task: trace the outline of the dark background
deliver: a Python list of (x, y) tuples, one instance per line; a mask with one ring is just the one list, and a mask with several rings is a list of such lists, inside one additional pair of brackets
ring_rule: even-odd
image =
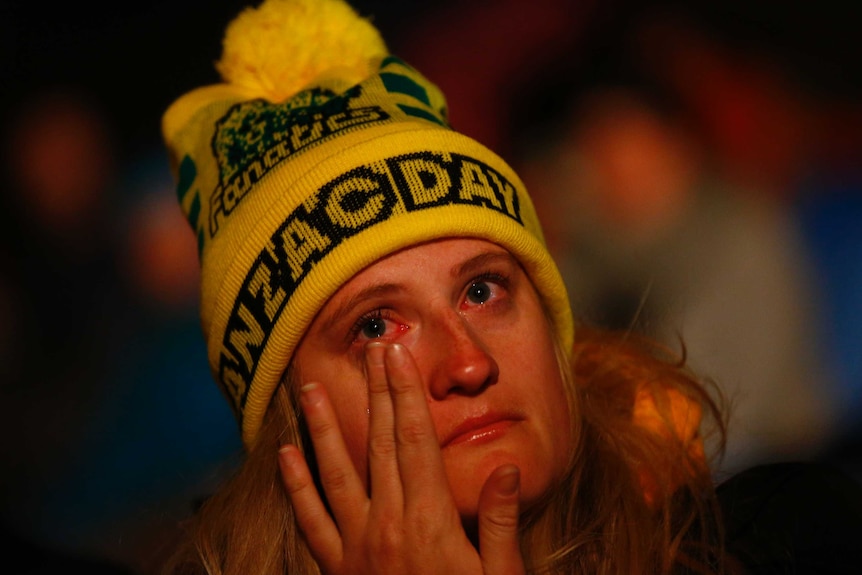
[[(143, 6), (120, 4), (102, 8), (94, 3), (5, 1), (0, 7), (0, 64), (4, 73), (3, 106), (7, 114), (34, 90), (62, 86), (83, 90), (105, 110), (122, 149), (131, 155), (159, 144), (156, 120), (172, 99), (186, 90), (217, 79), (212, 64), (219, 56), (223, 26), (248, 3), (233, 1), (154, 0)], [(807, 85), (832, 93), (858, 93), (860, 88), (858, 21), (860, 9), (834, 0), (814, 4), (758, 1), (698, 2), (687, 8), (709, 27), (739, 45), (772, 51), (793, 66)], [(431, 48), (436, 40), (432, 35), (418, 41), (410, 35), (417, 22), (437, 15), (439, 9), (453, 3), (442, 0), (426, 2), (415, 1), (364, 0), (353, 3), (363, 14), (371, 16), (392, 47), (423, 41)], [(573, 13), (584, 14), (576, 34), (595, 35), (594, 45), (615, 41), (626, 21), (674, 2), (616, 1), (608, 2), (570, 2)], [(483, 5), (492, 10), (496, 2), (478, 1), (467, 5)], [(586, 49), (570, 57), (582, 58)]]
[[(209, 376), (196, 311), (194, 242), (176, 211), (164, 209), (174, 200), (159, 130), (160, 116), (173, 99), (191, 88), (219, 81), (212, 64), (219, 58), (223, 28), (247, 3), (238, 1), (158, 0), (142, 3), (6, 2), (0, 3), (0, 123), (3, 140), (0, 276), (0, 359), (2, 363), (0, 450), (0, 515), (15, 574), (61, 571), (78, 561), (104, 561), (104, 567), (143, 573), (153, 568), (176, 523), (237, 459), (240, 449), (232, 416)], [(689, 119), (707, 148), (723, 142), (674, 89), (632, 63), (632, 34), (643, 19), (666, 13), (679, 14), (741, 61), (768, 62), (829, 128), (813, 164), (828, 174), (822, 195), (782, 190), (769, 192), (798, 221), (818, 265), (813, 274), (825, 284), (819, 324), (808, 329), (839, 372), (837, 390), (822, 388), (844, 405), (827, 437), (800, 456), (825, 458), (857, 471), (853, 407), (862, 404), (860, 280), (859, 191), (860, 109), (859, 10), (840, 3), (705, 2), (684, 9), (670, 2), (438, 2), (362, 0), (353, 5), (375, 22), (392, 50), (423, 70), (447, 92), (454, 126), (489, 145), (517, 165), (530, 156), (535, 137), (557, 136), (569, 107), (592, 84), (613, 80), (647, 89), (667, 109)], [(84, 118), (65, 140), (50, 130), (63, 125), (66, 112)], [(50, 177), (43, 198), (23, 168)], [(93, 160), (95, 172), (76, 179), (86, 160)], [(58, 201), (83, 188), (81, 203)], [(55, 143), (42, 149), (32, 141)]]

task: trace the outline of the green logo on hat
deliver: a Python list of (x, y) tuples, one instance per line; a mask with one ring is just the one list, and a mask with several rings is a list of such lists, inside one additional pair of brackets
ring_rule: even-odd
[(358, 85), (341, 94), (320, 88), (305, 91), (281, 104), (273, 104), (264, 100), (244, 102), (232, 107), (217, 124), (213, 145), (213, 151), (219, 166), (219, 183), (211, 198), (210, 205), (209, 230), (210, 238), (215, 236), (223, 219), (228, 217), (254, 185), (282, 161), (333, 136), (358, 126), (388, 120), (391, 116), (378, 106), (351, 106), (361, 94), (362, 88)]

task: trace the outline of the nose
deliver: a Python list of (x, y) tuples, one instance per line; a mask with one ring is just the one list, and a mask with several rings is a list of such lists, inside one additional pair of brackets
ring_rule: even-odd
[(431, 363), (429, 367), (430, 376), (428, 385), (429, 393), (434, 400), (441, 400), (450, 394), (475, 395), (496, 382), (499, 375), (499, 366), (475, 330), (464, 317), (454, 310), (449, 309), (438, 314), (431, 325), (426, 325), (427, 344), (431, 349), (426, 350)]

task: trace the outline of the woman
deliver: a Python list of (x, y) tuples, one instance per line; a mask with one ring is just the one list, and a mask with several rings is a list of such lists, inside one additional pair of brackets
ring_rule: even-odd
[(497, 155), (448, 127), (444, 95), (413, 68), (389, 54), (375, 29), (339, 0), (265, 0), (258, 8), (245, 10), (228, 28), (219, 69), (225, 82), (187, 93), (167, 110), (162, 128), (177, 178), (180, 202), (198, 238), (202, 267), (201, 314), (212, 371), (239, 418), (247, 457), (234, 478), (209, 498), (191, 524), (190, 536), (167, 565), (167, 573), (255, 574), (356, 573), (715, 573), (727, 571), (714, 491), (704, 450), (701, 415), (715, 424), (719, 449), (724, 435), (720, 413), (703, 384), (671, 357), (647, 343), (574, 326), (566, 291), (546, 248), (530, 198), (516, 174)]
[[(300, 388), (300, 401), (310, 433), (328, 511), (296, 445), (282, 446), (280, 462), (287, 492), (312, 553), (325, 573), (419, 573), (429, 565), (452, 572), (523, 573), (518, 529), (522, 512), (528, 524), (547, 513), (557, 491), (562, 505), (575, 482), (574, 469), (583, 474), (591, 430), (582, 422), (581, 405), (568, 371), (562, 370), (551, 326), (528, 276), (508, 250), (484, 240), (456, 238), (439, 240), (404, 249), (377, 261), (346, 282), (321, 309), (294, 355), (290, 387)], [(636, 508), (646, 510), (641, 484), (634, 482)], [(599, 494), (588, 491), (583, 478), (580, 485), (592, 505), (602, 502)], [(370, 415), (356, 408), (368, 404)], [(590, 530), (587, 523), (572, 531)]]

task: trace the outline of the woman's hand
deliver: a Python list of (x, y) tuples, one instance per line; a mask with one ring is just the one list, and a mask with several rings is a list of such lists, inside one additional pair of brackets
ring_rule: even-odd
[(321, 482), (332, 514), (328, 512), (303, 457), (295, 446), (284, 446), (278, 454), (282, 478), (310, 548), (323, 573), (330, 575), (380, 574), (384, 575), (457, 574), (522, 575), (525, 571), (518, 536), (519, 470), (514, 466), (501, 466), (490, 475), (481, 492), (478, 509), (478, 552), (468, 538), (450, 492), (440, 450), (418, 370), (406, 348), (397, 344), (371, 343), (366, 351), (370, 417), (368, 443), (369, 487), (368, 492), (349, 458), (335, 415), (322, 385), (309, 383), (302, 387), (301, 401), (316, 454)]

